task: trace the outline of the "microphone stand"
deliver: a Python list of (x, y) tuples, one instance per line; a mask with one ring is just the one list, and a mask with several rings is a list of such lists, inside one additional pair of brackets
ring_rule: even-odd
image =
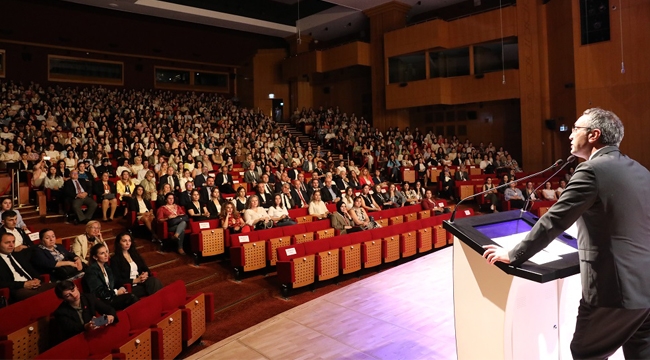
[(489, 192), (495, 190), (508, 186), (513, 183), (525, 180), (537, 176), (546, 172), (547, 171), (560, 165), (563, 161), (562, 159), (558, 159), (556, 162), (549, 167), (543, 170), (533, 174), (527, 176), (520, 179), (516, 179), (487, 190), (468, 196), (464, 198), (457, 203), (455, 208), (450, 218), (449, 222), (452, 223), (454, 222), (455, 216), (460, 204), (464, 201)]
[[(542, 186), (556, 175), (561, 171), (569, 164), (573, 163), (576, 157), (572, 155), (567, 158), (567, 159), (565, 163), (555, 172), (547, 179), (539, 185), (534, 189), (533, 194), (536, 194), (536, 190), (537, 192)], [(530, 202), (531, 197), (529, 196), (525, 203), (523, 208), (521, 209), (520, 218), (524, 215), (523, 214), (526, 210)]]

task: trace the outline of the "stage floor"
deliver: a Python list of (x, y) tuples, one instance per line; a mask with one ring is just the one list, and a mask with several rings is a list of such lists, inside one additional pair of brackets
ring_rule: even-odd
[[(190, 359), (368, 359), (456, 359), (456, 350), (453, 311), (452, 266), (452, 248), (447, 248), (390, 269), (323, 296), (285, 312), (221, 341), (194, 355)], [(623, 359), (621, 350), (609, 359)]]

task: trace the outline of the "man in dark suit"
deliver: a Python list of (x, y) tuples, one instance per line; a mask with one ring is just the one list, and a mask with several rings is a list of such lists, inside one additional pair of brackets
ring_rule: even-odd
[(111, 160), (108, 158), (104, 158), (102, 161), (102, 165), (98, 167), (97, 167), (96, 171), (98, 176), (100, 176), (104, 173), (108, 173), (110, 178), (111, 177), (115, 177), (116, 175), (116, 171), (111, 164)]
[(235, 191), (232, 185), (233, 181), (232, 175), (228, 174), (228, 166), (223, 166), (220, 173), (216, 176), (215, 183), (219, 188), (222, 194), (234, 194)]
[(202, 173), (198, 175), (194, 178), (194, 183), (197, 188), (202, 188), (205, 183), (206, 183), (208, 178), (209, 178), (209, 172), (207, 167), (203, 167), (202, 169)]
[(320, 191), (321, 187), (318, 179), (312, 179), (311, 181), (311, 185), (307, 186), (307, 195), (308, 197), (307, 201), (310, 202), (311, 200), (311, 198), (315, 191)]
[(464, 164), (463, 163), (455, 173), (454, 175), (455, 179), (455, 181), (469, 181), (469, 175)]
[(12, 302), (23, 300), (29, 297), (36, 295), (52, 288), (55, 284), (42, 284), (38, 278), (38, 274), (33, 268), (29, 262), (18, 257), (14, 256), (15, 238), (13, 234), (9, 233), (5, 233), (0, 236), (0, 288), (9, 288)]
[(341, 193), (338, 188), (333, 182), (331, 178), (327, 177), (325, 180), (325, 186), (321, 189), (322, 201), (335, 203), (341, 200)]
[(300, 173), (298, 169), (298, 165), (294, 160), (291, 164), (291, 168), (290, 168), (286, 170), (288, 176), (290, 180), (294, 180), (298, 178), (298, 174)]
[[(91, 220), (98, 204), (92, 199), (91, 186), (89, 181), (82, 180), (78, 178), (78, 170), (74, 169), (70, 172), (70, 179), (64, 182), (63, 190), (65, 201), (71, 204), (71, 208), (77, 214), (77, 220), (81, 223), (86, 223)], [(83, 204), (87, 206), (87, 211), (85, 214), (81, 208)]]
[(282, 188), (282, 192), (280, 193), (282, 201), (284, 207), (289, 210), (294, 208), (296, 203), (293, 197), (291, 189), (291, 185), (289, 183), (285, 183)]
[(3, 225), (0, 229), (0, 235), (7, 233), (13, 234), (15, 238), (14, 250), (14, 254), (24, 256), (26, 260), (31, 260), (31, 252), (34, 248), (34, 244), (24, 230), (16, 226), (17, 222), (17, 213), (12, 210), (7, 210), (2, 213), (2, 219)]
[(208, 177), (207, 181), (205, 182), (203, 187), (199, 190), (200, 196), (200, 201), (204, 203), (208, 203), (210, 201), (212, 190), (215, 188), (214, 183), (214, 178), (212, 177)]
[(281, 193), (283, 188), (284, 184), (290, 184), (291, 182), (291, 180), (286, 173), (282, 173), (281, 180), (275, 184), (275, 193)]
[(307, 160), (303, 162), (302, 169), (305, 172), (309, 173), (313, 172), (316, 168), (316, 164), (313, 161), (313, 156), (310, 154), (307, 155)]
[(175, 174), (175, 170), (170, 166), (167, 171), (166, 175), (161, 176), (159, 183), (159, 189), (163, 189), (162, 188), (165, 183), (169, 183), (171, 186), (173, 191), (177, 192), (182, 191), (180, 188), (180, 182), (179, 178)]
[(265, 185), (264, 183), (258, 183), (257, 186), (256, 190), (256, 194), (259, 198), (259, 206), (266, 209), (274, 205), (274, 198), (273, 194), (266, 192)]
[(194, 186), (193, 182), (189, 181), (185, 183), (185, 191), (181, 192), (178, 197), (178, 204), (183, 207), (187, 209), (188, 205), (192, 202), (191, 195), (192, 192), (194, 188)]
[(491, 263), (498, 261), (515, 265), (521, 264), (546, 246), (562, 232), (576, 222), (578, 230), (578, 248), (582, 285), (582, 298), (579, 306), (576, 327), (571, 347), (573, 357), (577, 359), (595, 358), (604, 359), (610, 356), (622, 345), (626, 359), (650, 359), (650, 268), (650, 187), (650, 172), (637, 162), (622, 154), (618, 147), (624, 135), (623, 124), (614, 113), (600, 109), (589, 109), (575, 122), (570, 137), (572, 154), (586, 160), (577, 166), (574, 174), (555, 205), (542, 216), (522, 242), (509, 251), (491, 245), (486, 247), (484, 256)]
[(301, 184), (299, 180), (294, 180), (293, 185), (291, 189), (291, 194), (295, 204), (300, 208), (307, 208), (309, 205), (309, 198), (306, 192), (302, 190), (301, 189)]

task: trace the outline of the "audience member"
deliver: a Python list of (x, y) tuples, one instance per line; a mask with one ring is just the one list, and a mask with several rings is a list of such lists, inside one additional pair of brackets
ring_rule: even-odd
[(31, 265), (27, 259), (23, 259), (15, 256), (15, 236), (11, 233), (3, 233), (0, 237), (0, 258), (3, 258), (0, 262), (0, 288), (8, 288), (10, 292), (10, 301), (14, 302), (22, 300), (53, 288), (54, 284), (43, 284), (38, 277), (38, 273)]
[(297, 222), (289, 217), (288, 208), (284, 205), (283, 200), (284, 194), (276, 194), (274, 197), (274, 205), (269, 207), (268, 214), (275, 226), (288, 226), (297, 224)]
[(177, 248), (179, 254), (183, 255), (185, 254), (184, 247), (185, 230), (188, 224), (189, 219), (183, 208), (175, 203), (175, 197), (173, 193), (168, 193), (165, 197), (166, 204), (158, 208), (157, 211), (156, 218), (158, 222), (166, 222), (168, 227), (168, 231), (173, 233), (172, 235), (172, 239), (177, 241), (178, 245)]
[[(237, 211), (232, 203), (227, 202), (223, 205), (221, 214), (220, 215), (222, 227), (226, 230), (229, 230), (230, 234), (235, 234), (243, 232), (250, 232), (250, 228), (245, 223), (239, 212)], [(243, 231), (245, 227), (247, 231)]]
[(504, 193), (504, 201), (510, 201), (511, 208), (515, 208), (520, 209), (524, 207), (524, 198), (521, 190), (516, 187), (517, 182), (512, 182), (509, 186)]
[(273, 222), (265, 209), (260, 206), (259, 198), (257, 195), (253, 195), (248, 199), (248, 203), (243, 217), (246, 224), (256, 229), (267, 229), (273, 227)]
[[(95, 182), (93, 192), (97, 195), (97, 199), (101, 201), (103, 218), (103, 221), (112, 221), (118, 205), (117, 196), (117, 191), (115, 183), (109, 180), (109, 173), (102, 173), (100, 181)], [(108, 213), (110, 209), (110, 217)]]
[(340, 231), (340, 234), (346, 234), (364, 230), (360, 226), (356, 226), (353, 220), (349, 214), (347, 206), (345, 201), (341, 201), (336, 204), (338, 210), (332, 214), (331, 218), (331, 224), (332, 228)]
[(85, 229), (85, 233), (76, 237), (73, 242), (71, 247), (72, 251), (76, 256), (80, 258), (83, 263), (88, 264), (90, 259), (90, 255), (89, 250), (92, 246), (96, 244), (101, 243), (105, 244), (101, 230), (101, 226), (100, 222), (94, 220), (87, 223)]
[(139, 298), (151, 295), (162, 289), (163, 285), (159, 279), (153, 276), (149, 269), (137, 250), (130, 233), (124, 232), (117, 235), (115, 240), (114, 251), (110, 264), (112, 270), (117, 284), (131, 284), (132, 293)]
[[(76, 215), (76, 220), (80, 223), (84, 224), (91, 220), (98, 204), (92, 199), (90, 182), (79, 179), (79, 172), (73, 169), (70, 173), (70, 180), (65, 181), (63, 190), (66, 202), (69, 204)], [(87, 206), (85, 214), (82, 208), (83, 204)]]
[(313, 193), (310, 201), (308, 210), (309, 214), (318, 219), (323, 219), (328, 217), (330, 213), (326, 206), (325, 202), (322, 201), (321, 196), (321, 192), (322, 191), (318, 190)]
[(98, 329), (93, 320), (100, 316), (106, 316), (106, 326), (117, 323), (118, 319), (114, 308), (98, 299), (92, 294), (82, 293), (72, 281), (65, 280), (56, 284), (54, 290), (57, 297), (63, 301), (53, 313), (54, 321), (57, 329), (58, 340), (62, 342), (76, 335), (85, 332), (89, 332)]
[(68, 251), (61, 245), (56, 243), (56, 236), (53, 230), (46, 228), (39, 231), (40, 243), (38, 248), (34, 253), (32, 257), (32, 263), (39, 272), (43, 274), (50, 274), (52, 280), (69, 280), (78, 278), (84, 276), (84, 265), (80, 257)]
[(116, 310), (122, 310), (139, 300), (137, 296), (127, 291), (123, 284), (115, 284), (115, 278), (112, 270), (109, 264), (110, 255), (106, 244), (95, 244), (90, 250), (91, 262), (83, 279), (83, 281), (88, 293), (92, 294)]

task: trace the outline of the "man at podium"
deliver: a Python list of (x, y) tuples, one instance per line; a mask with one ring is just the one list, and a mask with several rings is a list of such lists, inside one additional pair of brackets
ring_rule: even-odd
[(594, 108), (586, 111), (574, 124), (570, 137), (572, 154), (587, 161), (578, 165), (573, 176), (557, 202), (535, 225), (525, 239), (510, 251), (491, 245), (485, 246), (484, 257), (492, 264), (498, 261), (519, 265), (546, 247), (552, 240), (575, 222), (578, 228), (578, 244), (582, 289), (575, 332), (570, 346), (573, 357), (577, 359), (606, 359), (622, 346), (625, 357), (629, 359), (650, 359), (650, 260), (650, 173), (645, 167), (621, 153), (619, 147), (624, 135), (624, 125), (613, 112)]

